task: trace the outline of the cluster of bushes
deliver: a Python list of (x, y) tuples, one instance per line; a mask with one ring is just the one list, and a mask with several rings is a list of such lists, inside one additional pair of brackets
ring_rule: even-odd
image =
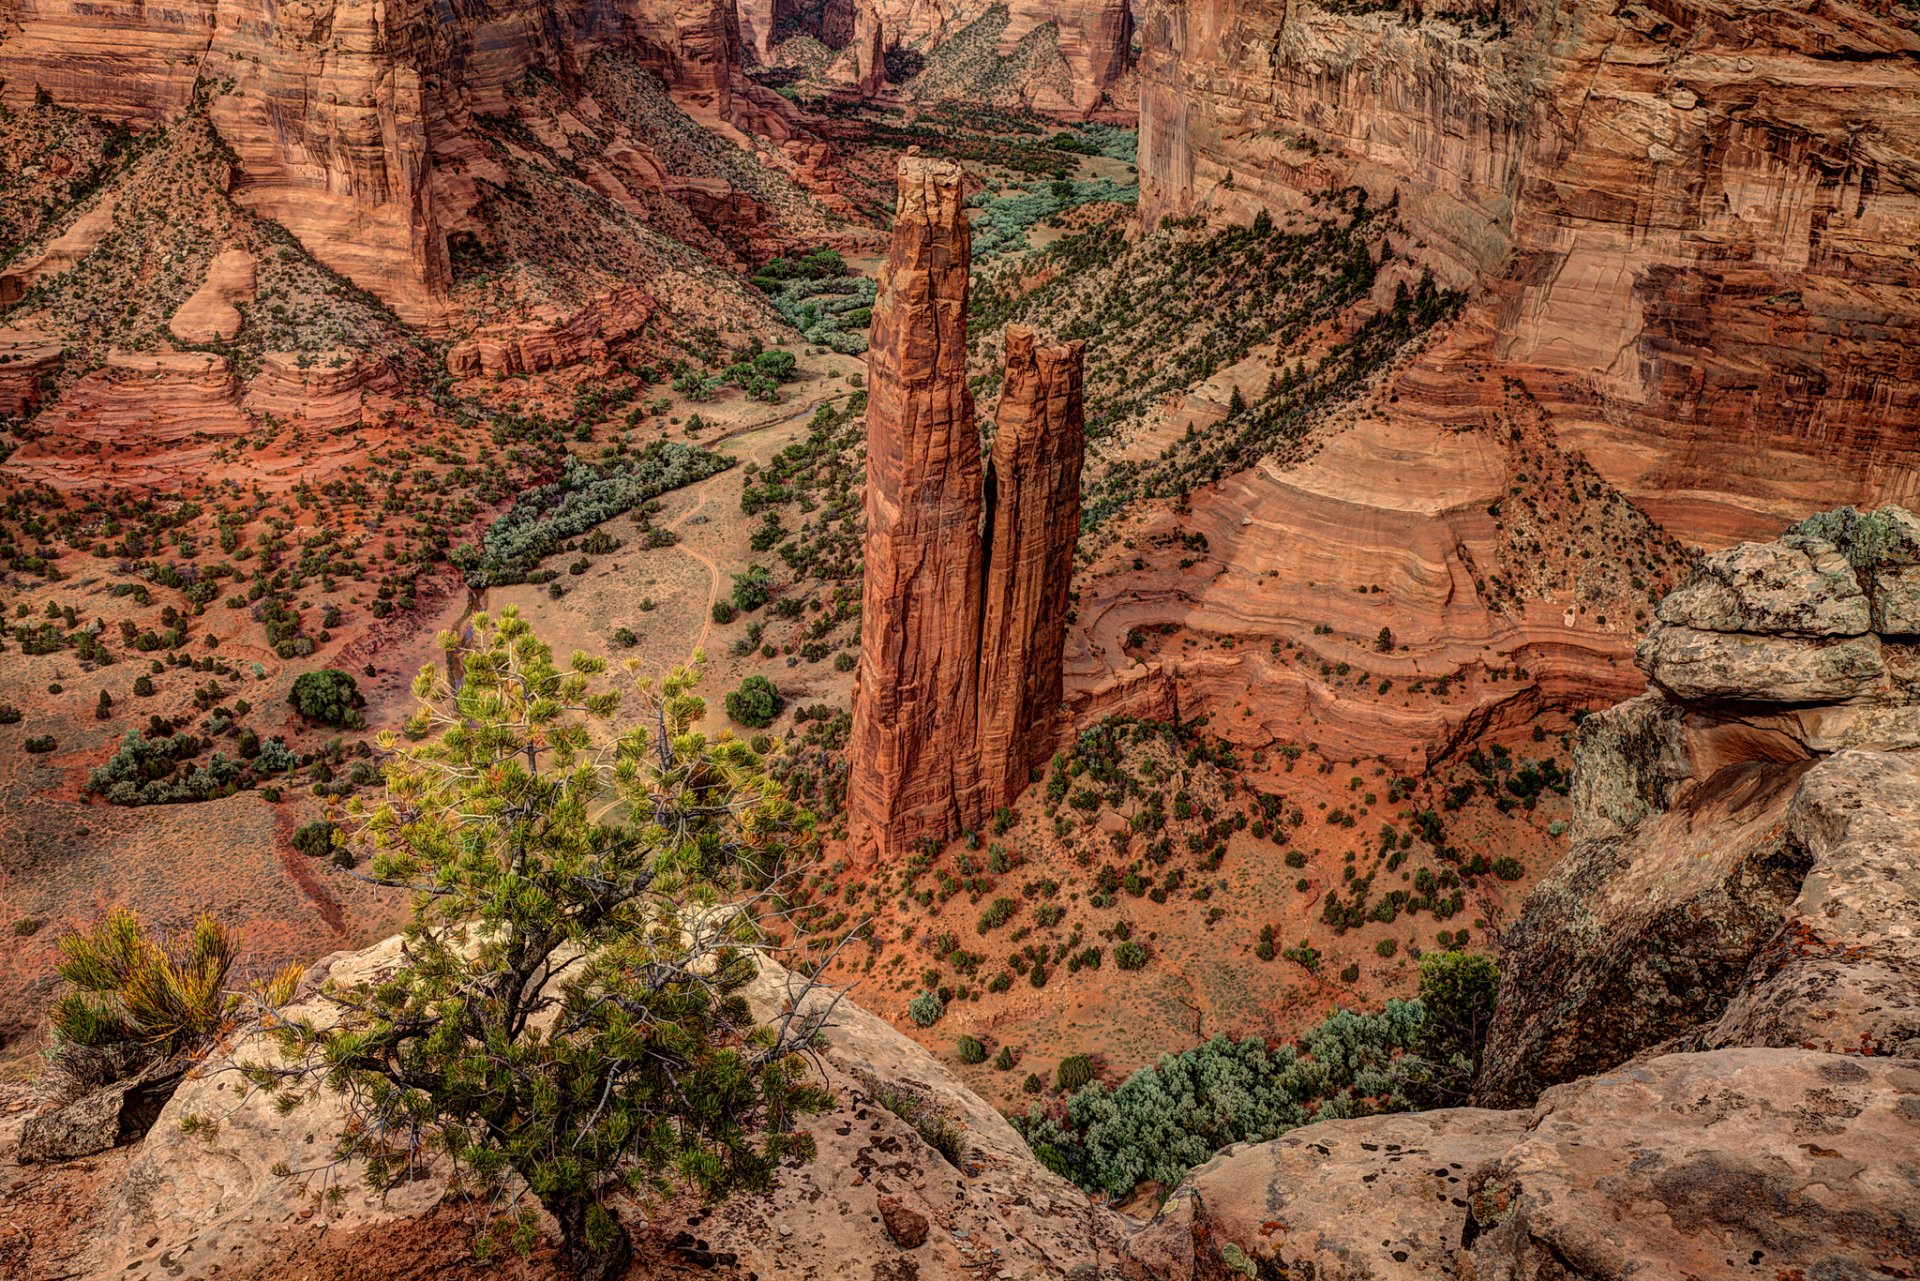
[(571, 538), (667, 492), (709, 477), (731, 466), (733, 461), (714, 452), (679, 442), (654, 442), (640, 455), (594, 464), (569, 457), (559, 480), (530, 490), (485, 531), (480, 549), (465, 545), (453, 550), (452, 561), (465, 572), (469, 587), (525, 582), (541, 560)]
[(977, 211), (973, 221), (973, 250), (976, 260), (985, 261), (1004, 254), (1022, 252), (1028, 248), (1027, 233), (1033, 226), (1070, 208), (1096, 202), (1135, 204), (1138, 199), (1138, 183), (1118, 184), (1109, 179), (1060, 179), (1026, 184), (997, 194), (977, 193), (968, 201)]
[(250, 759), (214, 752), (206, 762), (181, 771), (181, 767), (204, 752), (213, 741), (184, 731), (149, 738), (137, 730), (129, 730), (108, 760), (91, 770), (83, 790), (118, 805), (151, 805), (202, 801), (234, 793), (252, 785), (259, 778), (283, 773), (294, 768), (298, 760), (282, 740), (274, 738), (257, 743), (257, 753)]
[(1088, 1189), (1120, 1197), (1149, 1179), (1171, 1188), (1191, 1169), (1231, 1143), (1267, 1140), (1310, 1121), (1442, 1105), (1462, 1099), (1476, 1067), (1497, 985), (1497, 970), (1487, 959), (1453, 951), (1423, 957), (1420, 997), (1410, 1001), (1392, 1000), (1372, 1015), (1337, 1009), (1296, 1044), (1273, 1047), (1254, 1037), (1235, 1043), (1223, 1036), (1136, 1072), (1116, 1088), (1092, 1078), (1092, 1063), (1080, 1055), (1061, 1063), (1057, 1083), (1071, 1094), (1063, 1109), (1035, 1106), (1014, 1122), (1042, 1163)]
[(876, 281), (850, 272), (838, 251), (823, 248), (798, 258), (773, 258), (751, 277), (753, 283), (768, 295), (777, 312), (802, 333), (807, 342), (846, 354), (857, 355), (867, 350), (866, 332), (877, 293)]
[(771, 725), (785, 704), (777, 689), (767, 677), (758, 674), (746, 677), (737, 688), (726, 695), (724, 702), (729, 717), (741, 725), (754, 729), (764, 729)]

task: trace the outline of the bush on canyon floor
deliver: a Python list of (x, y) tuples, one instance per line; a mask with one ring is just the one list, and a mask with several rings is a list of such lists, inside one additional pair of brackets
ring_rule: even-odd
[(725, 707), (730, 718), (747, 728), (762, 729), (770, 726), (784, 704), (775, 686), (764, 676), (754, 675), (748, 677), (725, 698)]
[(1014, 1122), (1042, 1162), (1088, 1189), (1120, 1197), (1148, 1179), (1171, 1188), (1191, 1169), (1231, 1143), (1267, 1140), (1307, 1122), (1454, 1102), (1477, 1062), (1498, 976), (1491, 960), (1450, 951), (1423, 960), (1420, 998), (1388, 1001), (1382, 1011), (1366, 1015), (1338, 1008), (1294, 1045), (1268, 1046), (1257, 1037), (1234, 1043), (1224, 1036), (1140, 1070), (1114, 1089), (1088, 1077), (1073, 1087), (1063, 1061), (1059, 1079), (1062, 1090), (1073, 1089), (1064, 1109), (1033, 1107)]
[(732, 466), (732, 460), (708, 450), (678, 442), (654, 442), (638, 455), (594, 464), (569, 456), (558, 480), (523, 494), (508, 512), (488, 527), (477, 550), (470, 545), (454, 549), (450, 559), (465, 572), (470, 588), (525, 582), (541, 560), (563, 544), (611, 518), (641, 506), (660, 495), (707, 478)]
[[(705, 710), (685, 669), (618, 689), (605, 661), (578, 654), (563, 668), (514, 611), (473, 619), (473, 645), (458, 645), (465, 679), (456, 693), (434, 667), (416, 679), (415, 747), (388, 734), (387, 797), (374, 807), (355, 803), (353, 845), (370, 858), (374, 883), (417, 892), (401, 965), (377, 984), (339, 992), (340, 1021), (278, 1020), (281, 1061), (246, 1065), (250, 1080), (288, 1104), (322, 1089), (343, 1094), (347, 1113), (334, 1145), (338, 1159), (364, 1161), (367, 1180), (380, 1188), (406, 1179), (430, 1151), (450, 1157), (468, 1188), (493, 1199), (495, 1238), (531, 1249), (539, 1229), (524, 1196), (529, 1191), (556, 1221), (573, 1274), (596, 1281), (623, 1275), (632, 1256), (629, 1234), (609, 1202), (621, 1190), (662, 1191), (680, 1183), (711, 1199), (737, 1189), (764, 1189), (781, 1162), (811, 1155), (811, 1143), (790, 1121), (829, 1102), (800, 1050), (817, 1031), (817, 1019), (786, 1018), (777, 1029), (757, 1027), (741, 990), (754, 974), (758, 922), (748, 904), (788, 891), (789, 858), (811, 847), (811, 823), (765, 775), (760, 757), (729, 735), (711, 741), (694, 728)], [(633, 728), (617, 730), (613, 719), (634, 702)]]
[(365, 724), (358, 709), (365, 703), (352, 676), (337, 669), (328, 668), (301, 674), (294, 682), (289, 699), (296, 712), (309, 722), (340, 728), (356, 728)]
[(919, 993), (909, 1002), (908, 1011), (909, 1016), (918, 1027), (927, 1028), (938, 1022), (945, 1012), (945, 1003), (937, 992), (927, 990)]

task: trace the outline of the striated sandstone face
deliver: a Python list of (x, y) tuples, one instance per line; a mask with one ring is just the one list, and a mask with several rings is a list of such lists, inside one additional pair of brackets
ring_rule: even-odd
[(1051, 725), (1061, 703), (1062, 656), (1080, 508), (1080, 477), (1085, 447), (1082, 343), (1039, 346), (1032, 330), (1016, 326), (1005, 331), (1005, 374), (993, 450), (986, 477), (987, 564), (979, 700), (979, 732), (983, 784), (996, 805), (1021, 794), (1033, 768), (1046, 760), (1052, 745)]
[(975, 702), (979, 671), (982, 481), (979, 441), (966, 374), (966, 309), (969, 285), (970, 231), (964, 205), (965, 173), (958, 164), (909, 154), (900, 160), (898, 202), (887, 262), (882, 266), (870, 337), (865, 559), (860, 660), (855, 688), (847, 822), (855, 859), (869, 862), (928, 837), (940, 839), (979, 819)]
[(981, 825), (986, 815), (1024, 791), (1031, 767), (1051, 751), (1061, 694), (1065, 624), (1079, 518), (1079, 479), (1085, 447), (1082, 344), (1040, 346), (1031, 330), (1015, 327), (1006, 334), (1007, 369), (991, 461), (983, 475), (966, 369), (966, 313), (971, 248), (961, 166), (908, 153), (899, 164), (899, 199), (889, 257), (881, 275), (869, 347), (868, 465), (861, 653), (854, 696), (848, 801), (849, 853), (865, 866)]
[(1130, 0), (1073, 0), (1072, 4), (1043, 3), (1038, 0), (1014, 0), (1009, 5), (1009, 23), (999, 40), (999, 51), (1006, 55), (1024, 37), (1043, 25), (1054, 24), (1056, 46), (1069, 71), (1069, 95), (1064, 101), (1035, 101), (1036, 108), (1084, 115), (1099, 106), (1103, 98), (1118, 86), (1131, 68), (1134, 21)]
[(211, 85), (211, 118), (240, 161), (236, 200), (290, 229), (315, 257), (388, 303), (410, 324), (440, 321), (451, 277), (445, 236), (466, 216), (475, 194), (466, 168), (475, 155), (468, 133), (475, 115), (511, 113), (507, 89), (532, 71), (544, 71), (572, 94), (596, 52), (618, 48), (658, 75), (696, 114), (717, 122), (741, 123), (781, 141), (793, 132), (776, 97), (750, 91), (734, 64), (740, 36), (732, 5), (724, 0), (621, 0), (605, 5), (576, 0), (556, 5), (517, 0), (451, 15), (421, 0), (323, 0), (276, 7), (259, 0), (194, 0), (172, 6), (112, 6), (108, 15), (79, 0), (37, 0), (15, 9), (16, 27), (0, 45), (0, 102), (22, 106), (42, 88), (60, 104), (139, 126), (164, 124), (188, 110), (196, 77)]
[(1423, 370), (1462, 360), (1479, 372), (1517, 375), (1550, 410), (1564, 438), (1673, 532), (1717, 544), (1833, 502), (1899, 499), (1916, 489), (1913, 425), (1920, 422), (1920, 355), (1907, 340), (1920, 311), (1920, 33), (1897, 11), (1855, 0), (1812, 8), (1680, 0), (1654, 5), (1510, 3), (1415, 19), (1396, 9), (1358, 15), (1295, 0), (1165, 0), (1147, 5), (1140, 77), (1142, 218), (1210, 211), (1243, 221), (1259, 208), (1295, 209), (1312, 193), (1358, 183), (1380, 202), (1396, 197), (1422, 257), (1447, 284), (1478, 286), (1480, 298), (1454, 334), (1400, 379), (1406, 411), (1417, 415), (1436, 389)]
[(1504, 986), (1476, 1096), (1493, 1105), (1531, 1102), (1541, 1088), (1604, 1069), (1650, 1047), (1807, 1046), (1853, 1053), (1920, 1055), (1920, 958), (1893, 937), (1920, 907), (1920, 868), (1905, 834), (1920, 802), (1920, 696), (1904, 676), (1913, 658), (1910, 635), (1874, 631), (1873, 619), (1904, 621), (1905, 578), (1920, 555), (1920, 521), (1899, 508), (1863, 515), (1845, 511), (1811, 519), (1772, 544), (1745, 544), (1708, 558), (1692, 580), (1665, 598), (1639, 656), (1654, 690), (1585, 722), (1576, 752), (1574, 847), (1534, 891), (1505, 943), (1508, 960), (1532, 981)]

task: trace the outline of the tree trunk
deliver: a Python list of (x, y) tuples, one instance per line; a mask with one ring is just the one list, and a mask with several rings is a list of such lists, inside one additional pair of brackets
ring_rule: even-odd
[(633, 1258), (631, 1238), (623, 1224), (609, 1210), (612, 1238), (597, 1246), (589, 1240), (588, 1221), (593, 1202), (583, 1201), (549, 1206), (558, 1223), (572, 1276), (578, 1281), (617, 1281), (625, 1275)]

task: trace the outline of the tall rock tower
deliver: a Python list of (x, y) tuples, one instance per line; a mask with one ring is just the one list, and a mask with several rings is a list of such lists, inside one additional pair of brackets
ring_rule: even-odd
[(882, 270), (869, 347), (868, 463), (862, 645), (854, 698), (848, 791), (849, 856), (865, 866), (981, 825), (988, 813), (1018, 796), (1037, 757), (1050, 749), (1061, 681), (1061, 655), (1079, 507), (1078, 484), (1084, 445), (1081, 345), (1040, 346), (1031, 331), (1015, 327), (1007, 335), (1007, 373), (991, 464), (985, 471), (966, 374), (966, 314), (970, 253), (961, 167), (910, 153), (900, 161), (898, 203), (888, 260)]
[(991, 805), (1005, 804), (1027, 786), (1031, 769), (1050, 753), (1049, 728), (1061, 698), (1062, 653), (1080, 511), (1080, 476), (1085, 452), (1082, 343), (1042, 346), (1031, 329), (1015, 326), (1006, 330), (1004, 379), (995, 440), (985, 482), (987, 547), (978, 711), (982, 784)]
[(983, 492), (980, 446), (966, 374), (966, 316), (970, 262), (970, 230), (964, 207), (964, 172), (958, 164), (909, 153), (898, 162), (898, 203), (887, 262), (882, 268), (870, 336), (865, 558), (861, 651), (855, 692), (848, 792), (850, 848), (856, 860), (868, 863), (926, 837), (942, 839), (980, 816), (975, 710), (980, 645)]

